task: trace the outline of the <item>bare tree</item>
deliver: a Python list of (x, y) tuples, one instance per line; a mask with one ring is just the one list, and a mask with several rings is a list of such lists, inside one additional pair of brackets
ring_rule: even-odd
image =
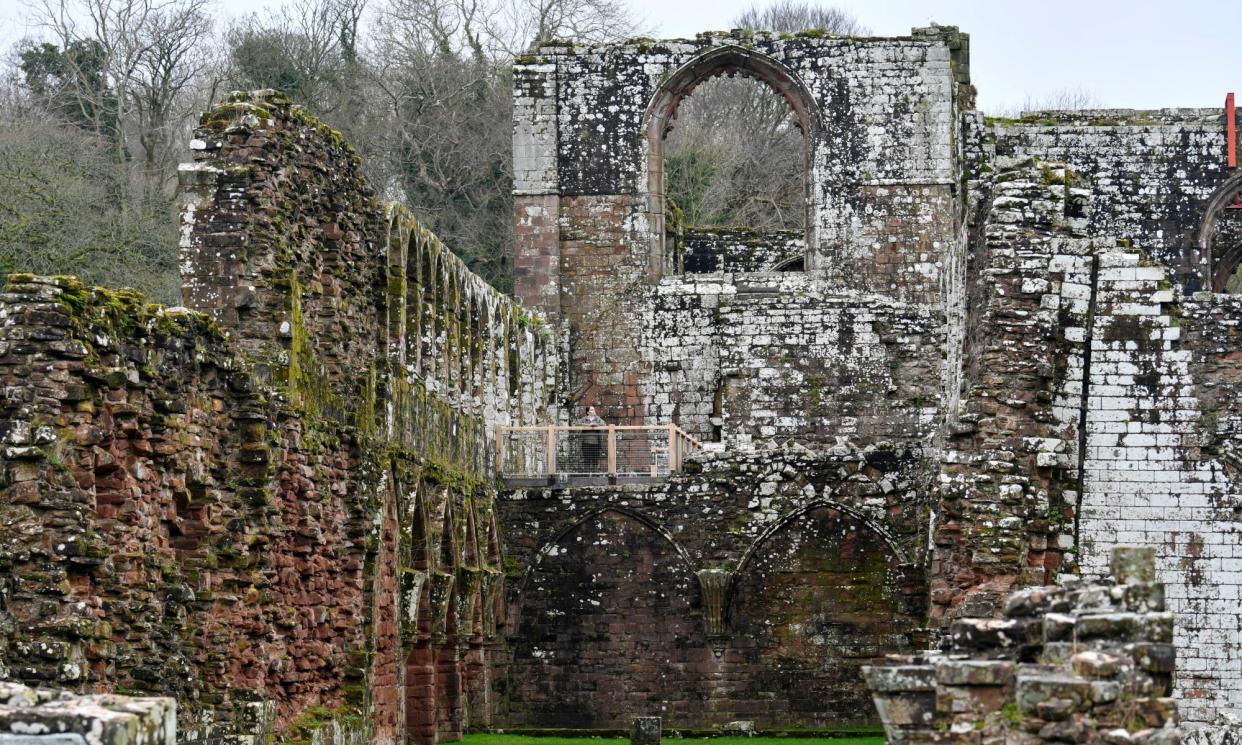
[(339, 105), (339, 85), (345, 63), (345, 54), (341, 39), (347, 38), (352, 55), (356, 49), (356, 23), (347, 29), (345, 25), (352, 16), (345, 15), (346, 6), (336, 0), (294, 0), (263, 15), (250, 15), (228, 31), (227, 44), (229, 51), (227, 82), (236, 87), (245, 89), (270, 88), (281, 90), (296, 101), (322, 114), (331, 112)]
[[(510, 287), (512, 55), (549, 39), (611, 40), (638, 30), (623, 0), (371, 0), (287, 0), (273, 11), (245, 17), (221, 34), (213, 30), (205, 0), (35, 0), (42, 37), (21, 47), (10, 97), (0, 103), (6, 118), (0, 179), (16, 195), (0, 193), (0, 233), (17, 248), (0, 258), (6, 268), (67, 271), (76, 263), (91, 280), (153, 285), (130, 269), (134, 261), (159, 268), (161, 287), (175, 287), (175, 219), (171, 200), (176, 161), (198, 111), (210, 106), (224, 89), (277, 87), (340, 130), (362, 152), (367, 173), (384, 196), (402, 199), (479, 273), (503, 289)], [(42, 151), (73, 154), (72, 166), (56, 158), (45, 158), (55, 169), (34, 168)], [(58, 224), (90, 239), (80, 245), (55, 229)], [(29, 123), (42, 117), (56, 122), (42, 133)], [(92, 221), (57, 218), (65, 211), (93, 216)], [(44, 208), (26, 199), (46, 196)]]
[(847, 12), (838, 8), (821, 5), (803, 0), (778, 0), (765, 6), (753, 6), (737, 17), (734, 22), (738, 27), (759, 31), (792, 33), (804, 30), (818, 30), (831, 34), (847, 36), (858, 36), (870, 34), (870, 30)]
[[(805, 220), (805, 195), (806, 141), (787, 102), (764, 83), (740, 76), (715, 78), (699, 85), (678, 107), (675, 125), (664, 146), (667, 197), (682, 211), (686, 225), (748, 227), (763, 230), (802, 230)], [(856, 35), (869, 32), (845, 11), (798, 0), (780, 0), (772, 4), (747, 10), (734, 21), (739, 28), (785, 33), (813, 29), (831, 34)]]
[(171, 215), (139, 210), (122, 211), (116, 199), (116, 171), (111, 147), (98, 141), (92, 133), (76, 126), (49, 122), (44, 110), (20, 105), (3, 107), (0, 112), (0, 272), (27, 271), (48, 274), (74, 274), (91, 283), (137, 287), (158, 301), (175, 301), (178, 287), (175, 252), (167, 249), (176, 241), (176, 228)]
[[(18, 54), (22, 83), (20, 94), (28, 106), (8, 109), (5, 131), (6, 171), (0, 176), (13, 184), (22, 184), (45, 198), (22, 206), (50, 221), (23, 240), (9, 233), (18, 253), (4, 257), (12, 268), (66, 267), (62, 259), (76, 257), (83, 274), (115, 280), (129, 276), (129, 283), (165, 292), (175, 274), (176, 234), (172, 201), (175, 171), (171, 166), (179, 154), (195, 78), (203, 66), (211, 29), (204, 0), (43, 0), (33, 11), (45, 40), (23, 45)], [(75, 152), (81, 166), (70, 168), (54, 157), (47, 162), (63, 164), (59, 171), (42, 170), (27, 162), (26, 156), (40, 152), (39, 133), (19, 114), (30, 114), (34, 106), (45, 123), (42, 135), (61, 152)], [(71, 239), (53, 230), (55, 224), (79, 226), (91, 242), (84, 253), (77, 252)], [(12, 206), (23, 204), (21, 195), (6, 194), (0, 207), (13, 217)], [(89, 207), (93, 192), (103, 188), (107, 201)], [(88, 257), (108, 255), (106, 272)], [(83, 215), (62, 210), (57, 205), (79, 204)], [(169, 273), (154, 281), (150, 275), (152, 269)], [(57, 241), (41, 243), (40, 236), (58, 235)], [(40, 252), (59, 251), (60, 260)]]
[(1051, 111), (1078, 111), (1102, 108), (1103, 104), (1097, 93), (1079, 86), (1057, 89), (1044, 96), (1037, 97), (1027, 96), (1021, 104), (1011, 104), (1000, 107), (995, 115), (1006, 118), (1019, 118), (1030, 112)]
[(206, 0), (186, 0), (176, 5), (165, 6), (152, 13), (140, 36), (144, 43), (144, 50), (138, 61), (130, 88), (134, 127), (143, 157), (143, 180), (146, 200), (157, 200), (172, 188), (186, 122), (192, 116), (195, 99), (192, 93), (195, 82), (206, 68), (210, 59), (212, 27), (206, 8)]
[(378, 7), (377, 31), (368, 55), (372, 62), (372, 85), (386, 108), (381, 127), (372, 127), (365, 138), (372, 155), (372, 177), (385, 185), (385, 194), (399, 195), (471, 268), (502, 289), (511, 288), (512, 174), (511, 153), (512, 55), (541, 40), (568, 37), (602, 41), (637, 28), (618, 0), (522, 0), (516, 4), (494, 0), (387, 0)]
[(555, 39), (567, 39), (588, 43), (608, 42), (640, 33), (641, 21), (635, 17), (625, 3), (614, 0), (515, 0), (511, 2), (498, 2), (493, 7), (497, 12), (488, 15), (494, 21), (488, 26), (491, 35), (508, 54), (515, 54)]
[(805, 140), (787, 103), (763, 83), (744, 77), (719, 77), (701, 84), (679, 107), (676, 123), (665, 144), (666, 194), (682, 211), (686, 225), (745, 227), (763, 230), (799, 230), (804, 226), (804, 194)]

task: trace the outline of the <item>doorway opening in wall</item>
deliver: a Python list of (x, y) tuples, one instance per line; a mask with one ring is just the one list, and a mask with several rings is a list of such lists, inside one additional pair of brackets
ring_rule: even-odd
[(695, 85), (674, 104), (662, 144), (665, 208), (665, 248), (670, 267), (676, 273), (804, 271), (807, 248), (807, 167), (809, 146), (802, 120), (788, 101), (769, 83), (735, 69), (721, 69)]

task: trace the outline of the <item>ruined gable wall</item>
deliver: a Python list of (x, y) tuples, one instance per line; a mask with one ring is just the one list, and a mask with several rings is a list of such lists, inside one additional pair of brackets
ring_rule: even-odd
[(487, 720), (488, 668), (480, 657), (503, 621), (500, 542), (492, 506), (493, 427), (498, 423), (531, 424), (555, 416), (557, 347), (535, 317), (484, 284), (403, 209), (380, 206), (360, 177), (355, 154), (336, 135), (274, 93), (239, 96), (205, 115), (194, 142), (195, 162), (182, 169), (187, 217), (183, 237), (187, 298), (211, 315), (146, 306), (137, 298), (83, 288), (70, 280), (18, 277), (3, 298), (3, 374), (10, 393), (3, 412), (6, 527), (3, 558), (15, 578), (2, 588), (9, 625), (2, 657), (9, 674), (33, 682), (170, 693), (182, 701), (186, 729), (215, 720), (217, 733), (254, 731), (271, 714), (278, 731), (303, 737), (333, 716), (380, 742), (431, 742)]
[[(518, 296), (566, 322), (569, 331), (570, 400), (599, 404), (609, 421), (638, 422), (651, 413), (646, 401), (666, 395), (642, 390), (651, 354), (629, 321), (650, 304), (651, 282), (665, 271), (665, 257), (652, 256), (653, 232), (664, 230), (662, 217), (649, 214), (646, 107), (674, 71), (695, 59), (734, 48), (775, 60), (807, 85), (821, 125), (813, 134), (810, 180), (814, 240), (807, 261), (828, 291), (857, 290), (890, 296), (900, 302), (940, 304), (957, 249), (960, 216), (953, 198), (957, 85), (965, 79), (961, 37), (941, 28), (899, 39), (852, 39), (798, 35), (703, 35), (692, 41), (633, 42), (605, 47), (547, 46), (516, 65), (515, 136)], [(701, 398), (711, 391), (681, 391), (681, 395)]]
[[(822, 131), (814, 134), (811, 172), (812, 205), (820, 205), (813, 217), (819, 248), (812, 247), (812, 261), (840, 282), (859, 289), (884, 290), (906, 300), (936, 295), (933, 241), (953, 231), (927, 218), (933, 213), (922, 203), (937, 201), (934, 191), (923, 188), (953, 183), (953, 77), (948, 43), (932, 34), (904, 39), (816, 38), (810, 34), (785, 38), (758, 33), (746, 36), (703, 35), (692, 41), (639, 42), (600, 48), (544, 47), (539, 62), (556, 64), (557, 138), (557, 186), (561, 195), (642, 196), (647, 190), (646, 109), (668, 75), (705, 53), (733, 44), (775, 60), (806, 84), (820, 112)], [(631, 250), (646, 255), (647, 236), (633, 235)], [(876, 248), (895, 261), (902, 260), (904, 268), (880, 266), (891, 262), (874, 260)], [(654, 224), (635, 224), (632, 230), (654, 230)], [(905, 235), (892, 230), (898, 222), (909, 231)], [(928, 209), (921, 219), (913, 219), (917, 210)]]

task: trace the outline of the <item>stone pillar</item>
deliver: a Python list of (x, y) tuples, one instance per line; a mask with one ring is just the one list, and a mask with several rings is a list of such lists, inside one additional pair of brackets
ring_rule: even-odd
[(529, 62), (516, 64), (514, 68), (514, 142), (513, 146), (515, 223), (514, 228), (514, 267), (516, 296), (525, 306), (541, 310), (552, 320), (560, 319), (560, 261), (558, 153), (556, 64), (551, 59), (535, 58)]
[(630, 741), (632, 745), (659, 745), (661, 738), (661, 718), (650, 716), (633, 717)]

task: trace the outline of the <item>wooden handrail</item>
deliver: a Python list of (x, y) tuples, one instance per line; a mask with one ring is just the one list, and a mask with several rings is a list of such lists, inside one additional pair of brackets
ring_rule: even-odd
[[(542, 433), (544, 441), (543, 466), (545, 475), (552, 475), (558, 472), (557, 454), (559, 433), (591, 432), (607, 433), (606, 470), (598, 472), (615, 478), (619, 473), (617, 433), (634, 432), (663, 433), (667, 441), (667, 467), (670, 473), (680, 471), (688, 454), (704, 448), (702, 442), (687, 433), (675, 424), (657, 425), (586, 425), (500, 426), (495, 429), (497, 473), (504, 473), (506, 436), (510, 433)], [(651, 461), (652, 476), (656, 475), (657, 462)]]
[(620, 431), (625, 430), (634, 431), (638, 430), (659, 431), (672, 427), (693, 441), (699, 442), (675, 425), (609, 425), (555, 425), (533, 426), (499, 426), (496, 430), (504, 432), (539, 431), (553, 430), (558, 431), (573, 431), (596, 430), (605, 431), (611, 428)]
[(497, 427), (497, 433), (518, 432), (573, 431), (658, 431), (663, 429), (670, 428), (697, 448), (703, 448), (703, 443), (696, 438), (675, 425), (556, 425), (534, 426), (528, 425), (524, 426), (503, 426)]

